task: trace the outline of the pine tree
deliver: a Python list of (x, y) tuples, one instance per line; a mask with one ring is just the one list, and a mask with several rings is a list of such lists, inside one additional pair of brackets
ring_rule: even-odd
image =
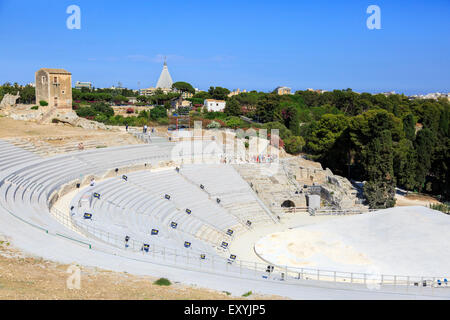
[(403, 118), (403, 126), (406, 138), (412, 141), (414, 141), (415, 137), (415, 122), (414, 115), (410, 113)]
[(416, 178), (419, 191), (421, 191), (425, 186), (425, 181), (431, 167), (431, 159), (433, 152), (435, 141), (435, 137), (432, 132), (428, 129), (423, 129), (418, 132), (415, 142), (415, 147), (418, 159), (417, 163), (416, 172)]
[(242, 115), (242, 111), (241, 107), (239, 103), (236, 99), (230, 98), (226, 103), (226, 105), (223, 112), (229, 116), (237, 116)]
[(395, 205), (395, 181), (393, 167), (393, 148), (391, 132), (388, 130), (383, 130), (380, 135), (372, 140), (364, 151), (365, 165), (368, 179), (364, 187), (364, 192), (371, 208), (387, 208)]

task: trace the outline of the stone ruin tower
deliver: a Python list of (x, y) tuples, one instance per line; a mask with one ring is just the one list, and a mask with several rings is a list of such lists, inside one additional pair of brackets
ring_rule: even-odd
[(35, 76), (36, 92), (36, 102), (38, 105), (40, 101), (47, 101), (49, 109), (72, 109), (72, 90), (71, 73), (63, 69), (58, 69), (42, 68), (36, 72)]

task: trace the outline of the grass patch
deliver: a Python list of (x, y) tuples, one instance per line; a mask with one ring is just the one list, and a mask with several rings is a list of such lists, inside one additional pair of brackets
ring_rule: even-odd
[(153, 283), (156, 285), (163, 286), (170, 286), (171, 284), (171, 283), (168, 279), (164, 278), (161, 278), (157, 280)]
[(230, 297), (231, 293), (227, 291), (223, 291), (223, 293), (225, 293), (228, 297), (229, 295)]
[(252, 291), (250, 291), (248, 292), (243, 294), (242, 296), (245, 297), (250, 297), (248, 296), (252, 295)]
[(96, 146), (97, 149), (103, 148), (107, 148), (107, 146), (101, 146), (103, 145), (99, 146)]

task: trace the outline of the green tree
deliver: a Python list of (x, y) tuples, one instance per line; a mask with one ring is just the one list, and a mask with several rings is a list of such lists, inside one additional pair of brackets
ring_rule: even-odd
[(224, 113), (229, 116), (238, 116), (242, 115), (242, 111), (241, 106), (237, 100), (233, 98), (230, 98), (226, 103), (226, 105), (224, 109)]
[(297, 154), (301, 152), (305, 144), (305, 140), (302, 137), (298, 136), (291, 136), (284, 140), (286, 153), (287, 152), (291, 154)]
[(414, 141), (415, 137), (415, 126), (416, 122), (413, 114), (412, 113), (408, 113), (403, 119), (403, 126), (405, 134), (405, 137), (411, 141)]
[(435, 143), (435, 137), (430, 129), (425, 128), (418, 132), (415, 141), (415, 148), (417, 153), (418, 161), (417, 159), (416, 175), (417, 185), (420, 192), (425, 186), (426, 177), (429, 173), (431, 166), (431, 161), (434, 147)]
[(336, 141), (348, 127), (349, 121), (347, 117), (343, 115), (326, 114), (322, 118), (317, 124), (312, 131), (310, 136), (308, 140), (308, 146), (309, 150), (323, 158), (332, 148)]
[(257, 121), (264, 123), (276, 121), (274, 115), (275, 112), (279, 106), (280, 99), (278, 95), (271, 94), (263, 96), (260, 100), (259, 98), (256, 108), (256, 113)]
[(432, 178), (432, 188), (433, 193), (444, 196), (446, 199), (450, 199), (450, 137), (446, 137), (441, 139), (440, 143), (436, 145), (433, 155), (431, 168), (430, 169), (430, 174)]
[(157, 106), (150, 110), (150, 117), (151, 119), (156, 121), (158, 119), (163, 118), (167, 118), (167, 111), (165, 107), (161, 106)]
[(226, 100), (230, 91), (228, 89), (220, 87), (212, 87), (212, 85), (208, 91), (208, 92), (211, 97), (211, 98), (219, 100)]
[(233, 117), (235, 116), (231, 117), (225, 121), (226, 126), (230, 128), (235, 129), (243, 125), (243, 121), (238, 117)]
[(417, 160), (417, 154), (413, 144), (411, 140), (405, 138), (400, 141), (397, 146), (394, 150), (394, 172), (397, 180), (397, 184), (408, 190), (414, 190), (417, 186), (416, 174)]
[(262, 128), (267, 130), (267, 134), (268, 136), (271, 135), (272, 130), (278, 130), (279, 132), (279, 137), (284, 140), (285, 140), (292, 136), (292, 134), (290, 130), (288, 129), (282, 124), (278, 122), (268, 122), (263, 125)]
[(368, 201), (370, 208), (387, 208), (395, 206), (395, 181), (393, 169), (393, 147), (391, 133), (389, 130), (384, 130), (369, 143), (365, 151), (366, 168), (368, 179), (364, 186), (364, 193)]
[(22, 87), (19, 93), (20, 93), (20, 100), (23, 104), (24, 103), (30, 104), (35, 102), (35, 88), (30, 85), (28, 85), (23, 87)]
[(195, 90), (192, 85), (186, 82), (182, 82), (181, 81), (173, 83), (172, 88), (174, 88), (182, 92), (188, 92), (194, 94), (195, 92)]

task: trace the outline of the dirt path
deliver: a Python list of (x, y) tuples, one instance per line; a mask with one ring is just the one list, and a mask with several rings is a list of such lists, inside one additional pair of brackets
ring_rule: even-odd
[(440, 202), (430, 196), (422, 195), (417, 195), (413, 194), (405, 196), (397, 193), (396, 196), (396, 206), (422, 206), (429, 207), (430, 204), (435, 204), (440, 203)]

